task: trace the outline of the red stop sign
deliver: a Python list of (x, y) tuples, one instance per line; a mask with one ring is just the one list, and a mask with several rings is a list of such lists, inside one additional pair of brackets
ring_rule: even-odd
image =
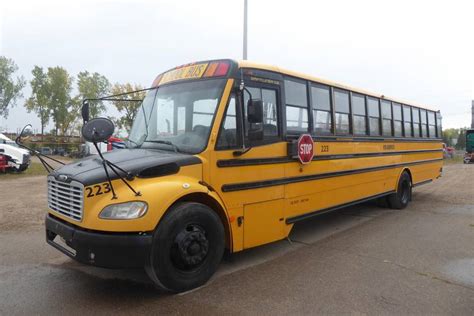
[(313, 145), (313, 140), (311, 135), (307, 134), (302, 134), (299, 138), (297, 143), (298, 157), (301, 163), (303, 164), (307, 164), (311, 162), (313, 158), (314, 154)]

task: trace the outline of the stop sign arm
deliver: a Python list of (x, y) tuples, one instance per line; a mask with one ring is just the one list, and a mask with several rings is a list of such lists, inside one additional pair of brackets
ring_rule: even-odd
[(307, 134), (303, 134), (296, 140), (291, 140), (287, 145), (287, 152), (289, 157), (293, 159), (298, 160), (303, 164), (306, 164), (311, 162), (314, 156), (314, 143), (311, 135)]

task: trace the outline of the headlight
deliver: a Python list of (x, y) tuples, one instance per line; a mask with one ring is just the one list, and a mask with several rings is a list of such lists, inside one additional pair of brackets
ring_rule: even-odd
[(117, 204), (110, 205), (105, 207), (99, 214), (99, 218), (106, 219), (134, 219), (142, 217), (147, 211), (147, 205), (145, 202), (137, 201), (132, 201), (134, 202), (129, 202)]

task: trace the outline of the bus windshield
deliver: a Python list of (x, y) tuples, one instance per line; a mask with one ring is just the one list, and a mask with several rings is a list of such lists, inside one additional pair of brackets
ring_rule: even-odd
[(225, 79), (211, 79), (178, 83), (162, 86), (149, 91), (137, 111), (129, 137), (130, 147), (155, 148), (194, 154), (201, 152), (206, 146), (214, 116), (225, 84)]

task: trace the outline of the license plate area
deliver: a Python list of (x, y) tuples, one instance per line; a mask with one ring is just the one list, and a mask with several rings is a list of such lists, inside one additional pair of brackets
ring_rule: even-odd
[(74, 258), (78, 252), (75, 249), (68, 245), (67, 241), (71, 242), (73, 238), (74, 233), (74, 229), (70, 227), (63, 225), (56, 221), (51, 222), (47, 223), (46, 236), (47, 241), (50, 245), (69, 256)]
[(63, 252), (67, 252), (69, 256), (75, 257), (77, 252), (76, 251), (76, 250), (71, 247), (68, 244), (67, 246), (66, 240), (62, 237), (58, 235), (51, 241), (51, 242), (55, 244), (55, 247), (60, 247)]

